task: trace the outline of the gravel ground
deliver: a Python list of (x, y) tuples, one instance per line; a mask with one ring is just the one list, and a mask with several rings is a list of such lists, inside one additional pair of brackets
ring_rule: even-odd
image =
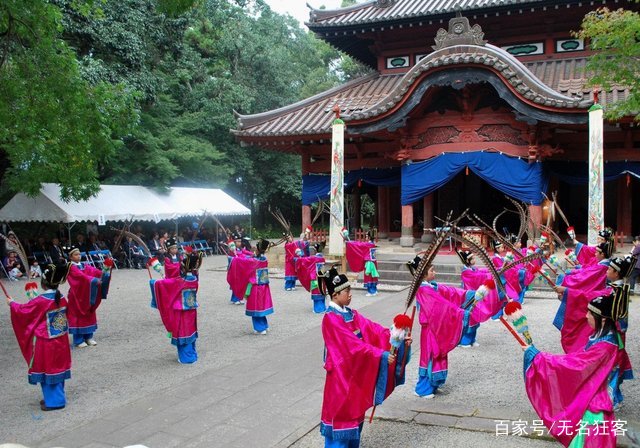
[[(361, 441), (360, 448), (379, 447), (397, 447), (410, 448), (475, 447), (510, 448), (516, 447), (529, 448), (550, 448), (558, 445), (553, 442), (512, 436), (497, 436), (487, 433), (467, 431), (442, 427), (428, 426), (412, 423), (402, 423), (387, 421), (375, 421), (370, 425), (366, 423)], [(324, 439), (316, 429), (294, 444), (291, 448), (316, 448), (324, 445)]]
[[(282, 279), (271, 279), (276, 313), (268, 318), (272, 328), (268, 336), (253, 336), (249, 317), (244, 316), (244, 308), (227, 304), (230, 294), (225, 278), (226, 258), (218, 256), (205, 259), (199, 293), (199, 362), (188, 367), (177, 364), (175, 348), (171, 346), (156, 311), (149, 307), (150, 295), (146, 270), (121, 270), (114, 273), (109, 299), (101, 307), (98, 314), (100, 328), (96, 334), (97, 347), (74, 350), (72, 377), (66, 386), (69, 405), (64, 412), (42, 413), (39, 409), (40, 390), (26, 382), (26, 367), (11, 328), (8, 309), (0, 313), (0, 339), (6, 342), (0, 346), (0, 443), (12, 441), (28, 445), (97, 418), (118, 406), (137, 400), (156, 391), (185, 382), (191, 377), (257, 354), (267, 347), (320, 325), (320, 317), (311, 313), (311, 302), (307, 292), (299, 286), (295, 292), (284, 293)], [(449, 374), (447, 383), (433, 400), (453, 407), (472, 406), (485, 412), (495, 412), (497, 418), (513, 415), (515, 419), (533, 412), (525, 392), (522, 377), (522, 352), (499, 322), (487, 322), (478, 331), (479, 348), (457, 349), (449, 356)], [(469, 446), (471, 442), (484, 446), (541, 446), (544, 442), (493, 436), (488, 434), (411, 424), (378, 421), (365, 428), (363, 443), (365, 447), (386, 447), (391, 445), (390, 433), (399, 437), (397, 446)], [(544, 351), (560, 353), (559, 332), (550, 324), (559, 303), (548, 294), (537, 294), (546, 297), (527, 300), (524, 306), (536, 347)], [(419, 354), (417, 349), (407, 369), (407, 386), (398, 388), (387, 402), (392, 406), (416, 409), (424, 402), (412, 395), (417, 376)], [(637, 380), (624, 384), (625, 403), (617, 417), (637, 420), (640, 415), (640, 387)], [(640, 310), (639, 300), (634, 300), (630, 310), (630, 329), (627, 344), (632, 359), (638, 367), (640, 360), (640, 332), (635, 318)], [(396, 307), (407, 293), (382, 293), (375, 297), (364, 297), (364, 292), (356, 290), (352, 304), (356, 309), (383, 299)], [(297, 447), (316, 446), (322, 443), (316, 429), (303, 438)], [(5, 283), (12, 294), (24, 302), (23, 283)], [(321, 353), (321, 340), (309, 349)]]
[[(530, 422), (536, 417), (526, 394), (523, 378), (523, 354), (517, 343), (499, 321), (490, 321), (481, 325), (478, 331), (479, 347), (464, 349), (458, 348), (449, 354), (449, 371), (447, 381), (431, 401), (415, 397), (413, 390), (417, 380), (419, 354), (416, 350), (407, 368), (407, 380), (405, 386), (397, 388), (392, 395), (382, 406), (415, 410), (426, 410), (428, 405), (435, 402), (452, 408), (476, 408), (480, 416), (501, 419), (508, 418), (512, 421), (520, 419)], [(376, 421), (371, 426), (366, 422), (361, 447), (389, 447), (395, 435), (400, 442), (394, 446), (413, 447), (433, 446), (446, 447), (460, 446), (525, 447), (549, 446), (553, 444), (547, 442), (525, 438), (508, 437), (454, 429), (405, 423)], [(526, 300), (524, 306), (534, 344), (542, 351), (562, 353), (558, 331), (551, 323), (559, 303), (552, 293), (536, 293), (537, 298)], [(623, 389), (625, 400), (620, 411), (616, 413), (618, 419), (631, 421), (637, 430), (640, 419), (640, 385), (638, 380), (625, 382)], [(640, 335), (636, 317), (640, 311), (639, 299), (630, 304), (630, 331), (627, 337), (627, 347), (638, 376), (640, 357)], [(321, 445), (321, 437), (317, 427), (293, 446), (302, 448)], [(366, 308), (362, 311), (366, 316)]]
[[(97, 418), (114, 408), (139, 399), (156, 391), (179, 384), (210, 369), (222, 367), (257, 354), (265, 348), (320, 324), (321, 317), (312, 313), (312, 303), (308, 294), (301, 286), (292, 292), (284, 293), (284, 280), (271, 279), (275, 313), (269, 317), (271, 329), (267, 336), (253, 335), (250, 317), (245, 316), (244, 307), (229, 305), (230, 291), (226, 282), (226, 257), (215, 256), (204, 259), (198, 297), (200, 305), (198, 316), (199, 335), (198, 344), (199, 360), (196, 364), (187, 366), (178, 364), (175, 347), (171, 346), (157, 312), (149, 307), (150, 295), (147, 270), (122, 270), (114, 271), (108, 300), (102, 303), (98, 313), (98, 330), (95, 336), (99, 346), (72, 350), (72, 377), (65, 385), (68, 403), (66, 411), (44, 413), (39, 409), (40, 389), (27, 383), (27, 369), (11, 327), (8, 307), (4, 302), (0, 303), (0, 340), (5, 341), (0, 347), (0, 443), (11, 441), (28, 445), (62, 431)], [(12, 296), (22, 302), (26, 301), (23, 282), (3, 282)], [(363, 293), (357, 292), (354, 296), (354, 308), (380, 300), (382, 296), (365, 298)], [(67, 288), (64, 284), (61, 290), (66, 293)], [(320, 354), (322, 347), (314, 347)]]

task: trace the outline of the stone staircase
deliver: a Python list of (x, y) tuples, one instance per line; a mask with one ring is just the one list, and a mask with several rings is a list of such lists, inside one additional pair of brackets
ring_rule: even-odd
[[(403, 286), (408, 287), (412, 279), (406, 266), (406, 262), (414, 258), (411, 253), (404, 254), (392, 253), (382, 253), (378, 252), (377, 259), (378, 271), (380, 275), (379, 284)], [(435, 260), (434, 265), (437, 274), (436, 278), (436, 282), (461, 287), (461, 281), (460, 277), (462, 270), (462, 265), (456, 255), (438, 255)], [(537, 279), (532, 283), (531, 288), (535, 290), (544, 290), (551, 291), (551, 289), (545, 281)]]

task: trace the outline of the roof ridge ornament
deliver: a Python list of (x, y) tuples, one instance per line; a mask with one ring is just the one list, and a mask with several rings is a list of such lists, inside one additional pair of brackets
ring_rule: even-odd
[(474, 45), (483, 46), (488, 42), (483, 39), (484, 35), (480, 25), (476, 24), (471, 28), (468, 18), (462, 16), (460, 12), (456, 12), (456, 17), (450, 19), (448, 26), (448, 31), (442, 28), (438, 29), (435, 39), (436, 45), (431, 47), (435, 50), (460, 45)]

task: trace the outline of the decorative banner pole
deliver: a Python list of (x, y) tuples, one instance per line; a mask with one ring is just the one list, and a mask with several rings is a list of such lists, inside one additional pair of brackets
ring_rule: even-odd
[(603, 193), (604, 187), (603, 168), (603, 108), (598, 102), (598, 90), (594, 90), (594, 103), (589, 110), (589, 171), (588, 230), (588, 244), (595, 245), (598, 231), (604, 228), (604, 197)]
[(329, 255), (343, 257), (344, 253), (344, 243), (341, 231), (344, 225), (344, 132), (345, 126), (344, 122), (340, 117), (340, 107), (336, 104), (333, 109), (336, 116), (332, 125), (332, 148), (331, 169), (330, 212)]

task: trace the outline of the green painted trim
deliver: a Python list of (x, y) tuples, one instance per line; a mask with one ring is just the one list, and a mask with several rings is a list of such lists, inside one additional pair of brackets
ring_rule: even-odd
[(332, 124), (335, 125), (340, 124), (344, 125), (344, 121), (342, 119), (338, 118), (334, 119), (334, 120)]
[(588, 112), (590, 112), (598, 110), (602, 110), (604, 108), (598, 103), (594, 103), (588, 110)]

